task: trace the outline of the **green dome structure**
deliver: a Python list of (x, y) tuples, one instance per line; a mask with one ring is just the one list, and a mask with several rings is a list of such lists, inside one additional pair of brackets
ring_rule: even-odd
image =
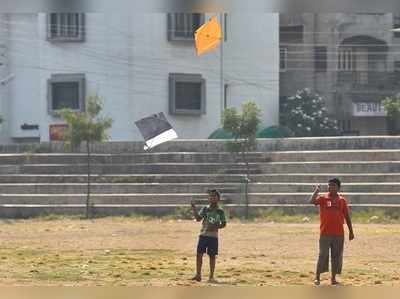
[(222, 129), (223, 128), (219, 128), (213, 132), (208, 138), (209, 139), (232, 139), (234, 138), (232, 133), (227, 132)]
[(256, 136), (258, 138), (283, 138), (290, 137), (294, 136), (293, 135), (289, 128), (277, 126), (270, 126), (272, 127), (263, 128), (258, 130)]

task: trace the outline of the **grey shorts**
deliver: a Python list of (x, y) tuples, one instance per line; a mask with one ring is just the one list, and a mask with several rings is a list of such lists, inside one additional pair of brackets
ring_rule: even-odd
[(319, 256), (317, 266), (317, 272), (320, 273), (329, 272), (329, 251), (331, 256), (331, 262), (332, 272), (336, 274), (341, 274), (343, 261), (344, 236), (331, 236), (321, 235), (319, 242)]

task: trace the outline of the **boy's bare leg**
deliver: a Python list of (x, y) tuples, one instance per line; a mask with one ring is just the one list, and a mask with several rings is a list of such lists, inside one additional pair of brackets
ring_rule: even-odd
[(197, 254), (196, 259), (196, 274), (193, 278), (193, 280), (200, 281), (201, 281), (202, 262), (203, 258), (203, 254)]
[(210, 256), (210, 271), (209, 280), (212, 281), (214, 280), (214, 274), (216, 262), (216, 256)]
[(320, 274), (318, 270), (316, 271), (315, 280), (321, 281), (320, 280)]
[(332, 286), (333, 285), (339, 284), (338, 283), (336, 279), (336, 273), (332, 271), (331, 282)]
[(314, 285), (318, 286), (319, 284), (320, 286), (320, 274), (318, 269), (317, 268), (316, 274), (314, 280)]

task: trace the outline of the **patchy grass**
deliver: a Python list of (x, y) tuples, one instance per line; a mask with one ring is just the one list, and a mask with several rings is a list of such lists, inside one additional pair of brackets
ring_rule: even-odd
[(380, 224), (400, 223), (400, 209), (391, 208), (370, 208), (368, 209), (364, 209), (353, 212), (352, 217), (354, 222), (361, 223), (382, 223)]
[[(209, 285), (205, 282), (195, 283), (188, 280), (195, 272), (195, 251), (200, 224), (193, 221), (166, 219), (118, 217), (109, 217), (90, 220), (61, 218), (53, 220), (40, 219), (0, 221), (0, 285), (147, 285), (163, 286), (176, 285)], [(233, 220), (220, 233), (220, 256), (218, 257), (216, 275), (221, 285), (270, 285), (275, 286), (298, 285), (312, 285), (318, 249), (318, 223), (274, 223), (260, 220), (248, 222)], [(343, 283), (349, 285), (400, 285), (400, 255), (398, 248), (400, 237), (400, 224), (354, 224), (356, 239), (349, 243), (346, 239), (343, 274), (340, 278)], [(207, 280), (208, 270), (208, 257), (204, 256), (203, 279)], [(328, 284), (329, 274), (323, 274), (323, 284)]]
[(288, 208), (290, 209), (276, 208), (270, 208), (268, 209), (258, 210), (252, 214), (252, 218), (258, 221), (276, 222), (281, 223), (296, 223), (311, 222), (315, 222), (319, 220), (319, 216), (316, 212), (300, 213), (294, 209)]
[[(252, 222), (264, 222), (287, 223), (319, 223), (319, 216), (317, 208), (301, 212), (295, 208), (273, 208), (253, 210), (250, 214), (248, 219), (244, 219), (242, 215), (234, 212), (227, 208), (221, 205), (224, 209), (228, 218), (235, 221)], [(353, 223), (368, 224), (400, 224), (400, 209), (380, 208), (365, 208), (357, 210), (353, 210), (351, 214)], [(95, 219), (107, 219), (107, 218), (119, 220), (128, 219), (141, 221), (162, 220), (190, 220), (194, 218), (190, 207), (179, 207), (169, 214), (157, 215), (146, 213), (134, 213), (123, 216), (107, 216), (96, 214), (91, 218)], [(82, 220), (86, 219), (85, 215), (71, 215), (47, 214), (32, 218), (41, 221), (66, 220)]]
[(174, 256), (173, 252), (166, 250), (111, 250), (75, 251), (53, 251), (44, 249), (38, 250), (7, 250), (1, 249), (0, 255), (7, 258), (2, 259), (0, 280), (3, 281), (10, 277), (17, 282), (27, 284), (39, 284), (43, 283), (60, 284), (99, 285), (125, 285), (133, 283), (142, 283), (148, 280), (167, 280), (172, 277), (187, 276), (190, 274), (187, 264), (180, 260), (178, 256)]
[[(295, 208), (276, 208), (260, 209), (252, 211), (249, 216), (249, 219), (244, 219), (242, 215), (234, 212), (228, 208), (224, 208), (228, 218), (235, 220), (258, 222), (295, 223), (319, 223), (319, 215), (317, 209), (312, 209), (304, 212), (300, 212)], [(365, 224), (369, 223), (382, 224), (400, 224), (400, 209), (376, 208), (369, 208), (367, 209), (355, 210), (350, 214), (354, 223), (360, 223)], [(134, 219), (145, 219), (149, 220), (153, 219), (164, 219), (187, 220), (194, 219), (190, 207), (179, 207), (169, 214), (157, 216), (146, 214), (132, 214), (126, 217)]]

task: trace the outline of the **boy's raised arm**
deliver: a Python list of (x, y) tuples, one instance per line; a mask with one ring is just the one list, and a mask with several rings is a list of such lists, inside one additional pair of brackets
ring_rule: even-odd
[(192, 200), (191, 202), (191, 206), (193, 214), (196, 220), (197, 221), (201, 221), (203, 219), (199, 214), (197, 211), (195, 204)]
[(309, 203), (312, 204), (316, 204), (316, 200), (319, 194), (320, 190), (320, 185), (316, 185), (313, 193), (309, 200)]

